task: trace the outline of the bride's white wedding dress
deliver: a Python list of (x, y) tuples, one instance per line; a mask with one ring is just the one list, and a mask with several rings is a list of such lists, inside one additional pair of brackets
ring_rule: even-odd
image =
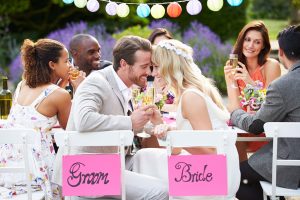
[[(143, 149), (138, 151), (134, 157), (133, 164), (133, 171), (139, 173), (163, 179), (167, 182), (168, 178), (167, 155), (166, 149), (159, 149), (149, 148), (147, 149)], [(239, 187), (240, 181), (240, 175), (238, 154), (234, 142), (233, 144), (229, 144), (230, 152), (227, 158), (228, 182), (228, 194), (225, 200), (234, 200), (235, 195)], [(191, 88), (186, 90), (183, 94), (188, 92), (192, 92), (197, 94), (204, 98), (207, 106), (208, 111), (212, 126), (214, 130), (224, 130), (228, 129), (226, 122), (229, 118), (229, 113), (222, 110), (213, 102), (211, 98), (206, 95), (199, 90), (194, 88)], [(178, 130), (191, 130), (192, 128), (191, 124), (187, 119), (183, 118), (181, 111), (181, 100), (179, 101), (177, 112), (176, 121), (176, 125)], [(204, 199), (208, 200), (219, 199), (224, 199), (221, 197), (183, 197), (179, 198), (175, 197), (178, 199)], [(189, 153), (183, 150), (182, 154), (187, 154)]]

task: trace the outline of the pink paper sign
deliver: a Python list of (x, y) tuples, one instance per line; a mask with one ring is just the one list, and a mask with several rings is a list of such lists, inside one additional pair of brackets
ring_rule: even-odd
[(103, 154), (99, 155), (92, 154), (94, 155), (71, 155), (63, 156), (63, 189), (62, 187), (63, 196), (81, 196), (114, 195), (121, 195), (121, 170), (120, 155), (109, 155)]
[(177, 156), (170, 156), (168, 160), (169, 184), (169, 192), (171, 196), (216, 196), (227, 195), (227, 167), (226, 156), (222, 155), (179, 155)]

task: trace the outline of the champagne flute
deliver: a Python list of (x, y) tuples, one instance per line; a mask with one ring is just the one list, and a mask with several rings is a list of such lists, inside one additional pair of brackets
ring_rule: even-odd
[[(148, 87), (147, 87), (145, 92), (144, 90), (144, 95), (142, 97), (142, 105), (145, 106), (150, 105), (154, 105), (155, 90), (154, 87)], [(139, 133), (137, 133), (137, 136), (144, 138), (148, 138), (152, 136), (144, 131), (146, 130), (144, 129), (148, 129), (151, 125), (150, 123), (146, 123), (145, 128), (144, 126), (143, 132)]]
[[(232, 66), (232, 70), (231, 71), (232, 75), (235, 75), (236, 71), (236, 68), (240, 67), (238, 65), (238, 54), (229, 54), (229, 65)], [(231, 87), (234, 88), (238, 88), (236, 84), (236, 82), (235, 82), (233, 83), (232, 83)]]
[(138, 107), (140, 103), (139, 104), (140, 100), (139, 97), (141, 93), (140, 92), (140, 88), (133, 88), (132, 91), (132, 99), (133, 109), (134, 109)]

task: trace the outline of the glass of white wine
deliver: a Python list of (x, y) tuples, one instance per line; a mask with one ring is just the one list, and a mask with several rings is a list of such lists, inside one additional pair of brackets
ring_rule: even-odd
[[(142, 106), (153, 105), (154, 105), (155, 91), (154, 87), (147, 87), (145, 91), (144, 90), (144, 95), (142, 97)], [(137, 134), (137, 136), (144, 138), (148, 138), (152, 136), (151, 135), (146, 133), (145, 131), (145, 127), (147, 129), (148, 126), (150, 126), (152, 125), (148, 122), (145, 126), (143, 130), (143, 132)]]
[[(236, 68), (240, 67), (238, 65), (238, 54), (229, 54), (229, 65), (232, 66), (232, 70), (231, 71), (232, 75), (235, 75), (236, 71)], [(236, 82), (233, 82), (231, 86), (233, 88), (238, 88), (236, 84)]]

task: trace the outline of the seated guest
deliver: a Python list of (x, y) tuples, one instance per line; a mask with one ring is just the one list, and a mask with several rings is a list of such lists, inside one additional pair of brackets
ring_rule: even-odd
[(96, 38), (91, 35), (87, 34), (78, 34), (73, 36), (70, 42), (69, 47), (70, 52), (73, 59), (73, 62), (74, 66), (78, 66), (80, 70), (84, 71), (86, 74), (87, 77), (93, 70), (97, 70), (102, 69), (112, 64), (111, 62), (104, 60), (100, 60), (101, 58), (101, 47)]
[[(176, 94), (177, 102), (176, 129), (181, 130), (209, 130), (228, 129), (226, 122), (229, 118), (229, 114), (222, 103), (221, 97), (217, 89), (212, 83), (212, 81), (203, 75), (193, 60), (192, 53), (192, 48), (176, 40), (165, 40), (160, 42), (157, 46), (153, 47), (152, 58), (152, 62), (154, 66), (152, 75), (162, 77), (169, 87), (173, 88)], [(133, 165), (135, 171), (149, 175), (154, 171), (157, 177), (167, 182), (167, 153), (166, 149), (143, 149), (137, 152)], [(238, 156), (235, 144), (227, 144), (230, 152), (227, 158), (229, 177), (228, 192), (226, 199), (234, 200), (236, 192), (239, 186), (240, 178)], [(179, 149), (172, 153), (193, 154), (214, 154), (216, 149), (208, 148), (187, 148), (183, 150)], [(168, 130), (175, 129), (165, 124), (155, 126), (154, 133), (158, 138), (165, 138)], [(223, 199), (223, 197), (206, 197), (202, 198), (198, 197), (196, 199)], [(142, 160), (146, 162), (138, 162)]]
[[(249, 23), (243, 27), (239, 34), (236, 42), (233, 48), (233, 53), (238, 55), (238, 68), (233, 69), (228, 60), (225, 67), (224, 66), (226, 84), (227, 86), (228, 99), (228, 103), (235, 103), (240, 102), (239, 96), (243, 94), (241, 93), (247, 84), (255, 85), (257, 82), (254, 81), (260, 81), (263, 89), (267, 88), (272, 81), (280, 76), (281, 72), (279, 63), (276, 59), (269, 58), (270, 49), (271, 49), (269, 38), (268, 31), (266, 27), (262, 21), (255, 20)], [(247, 160), (247, 151), (254, 152), (266, 143), (258, 142), (237, 142), (237, 146), (239, 153), (240, 161)], [(245, 106), (243, 110), (246, 110)]]
[[(41, 186), (46, 192), (46, 199), (53, 199), (51, 191), (49, 178), (52, 173), (52, 166), (55, 156), (51, 133), (51, 129), (58, 121), (61, 127), (65, 129), (69, 116), (71, 105), (71, 98), (67, 91), (55, 84), (60, 79), (65, 80), (69, 80), (69, 70), (71, 66), (67, 49), (63, 44), (57, 41), (49, 39), (41, 39), (36, 42), (26, 39), (21, 48), (22, 62), (24, 66), (23, 79), (18, 85), (15, 91), (12, 108), (8, 117), (7, 124), (3, 127), (23, 127), (35, 129), (41, 136), (41, 150), (38, 146), (34, 146), (32, 151), (34, 155), (29, 154), (33, 160), (30, 167), (33, 178), (32, 184), (34, 187)], [(1, 164), (8, 165), (24, 162), (21, 156), (21, 147), (17, 145), (11, 146), (1, 145), (0, 160)], [(12, 194), (18, 194), (24, 192), (22, 185), (24, 176), (16, 174), (0, 174), (0, 180), (11, 183), (8, 188)], [(82, 81), (83, 77), (77, 79), (79, 80), (72, 81), (73, 86), (77, 89), (78, 84)], [(5, 155), (11, 155), (6, 158)], [(9, 197), (3, 196), (4, 199)]]
[[(232, 104), (230, 108), (231, 114), (231, 122), (236, 126), (254, 134), (258, 134), (264, 131), (263, 126), (265, 122), (300, 122), (300, 49), (300, 25), (296, 26), (291, 26), (285, 29), (278, 34), (279, 49), (278, 56), (281, 62), (289, 72), (271, 83), (267, 89), (266, 100), (258, 112), (254, 114), (250, 114), (241, 109), (238, 103)], [(272, 172), (272, 142), (270, 142), (252, 155), (249, 159), (240, 164), (240, 168), (242, 177), (240, 187), (237, 193), (238, 200), (263, 200), (263, 193), (259, 181), (267, 181), (271, 182)], [(300, 167), (288, 167), (282, 166), (278, 168), (277, 181), (277, 186), (294, 189), (299, 188), (300, 174)], [(299, 147), (300, 143), (300, 139), (280, 139), (278, 142), (278, 155), (283, 159), (300, 159), (300, 152)]]
[[(151, 105), (140, 108), (133, 111), (129, 102), (131, 98), (131, 86), (134, 84), (140, 87), (145, 87), (147, 83), (147, 77), (151, 72), (150, 68), (151, 64), (151, 45), (148, 40), (135, 36), (127, 36), (119, 39), (113, 49), (113, 54), (114, 60), (113, 65), (101, 70), (95, 71), (88, 76), (75, 93), (69, 121), (68, 122), (67, 130), (78, 131), (83, 133), (88, 132), (118, 130), (141, 130), (146, 123), (150, 120), (156, 121), (160, 120), (158, 111), (154, 112), (155, 106)], [(145, 199), (160, 200), (168, 200), (168, 194), (167, 187), (161, 180), (126, 170), (125, 175), (126, 199), (135, 200)], [(117, 152), (116, 147), (79, 147), (70, 150), (73, 154), (94, 152), (95, 153)], [(57, 184), (62, 185), (62, 161), (63, 149), (60, 148), (55, 163), (55, 171), (53, 179)]]

